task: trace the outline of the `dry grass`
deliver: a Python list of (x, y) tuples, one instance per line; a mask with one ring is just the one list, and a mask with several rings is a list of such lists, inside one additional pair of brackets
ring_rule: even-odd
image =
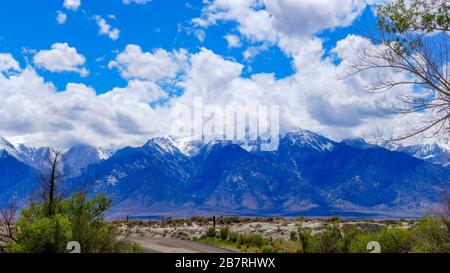
[[(287, 219), (279, 217), (275, 218), (274, 217), (264, 218), (260, 217), (256, 218), (238, 217), (216, 217), (216, 229), (227, 226), (232, 230), (239, 233), (244, 233), (259, 234), (265, 238), (280, 239), (288, 240), (293, 232), (297, 232), (300, 226), (311, 231), (313, 234), (320, 233), (330, 223), (338, 223), (340, 227), (355, 226), (361, 230), (375, 232), (384, 227), (410, 227), (414, 225), (414, 221), (394, 220), (382, 220), (378, 221), (374, 220), (345, 220), (334, 217), (330, 218), (316, 219), (303, 218)], [(200, 238), (206, 234), (209, 228), (213, 226), (213, 218), (198, 216), (186, 219), (165, 219), (161, 221), (149, 220), (151, 221), (139, 221), (135, 220), (125, 221), (113, 221), (117, 225), (122, 235), (129, 236), (135, 236), (149, 238), (171, 238), (175, 239)]]

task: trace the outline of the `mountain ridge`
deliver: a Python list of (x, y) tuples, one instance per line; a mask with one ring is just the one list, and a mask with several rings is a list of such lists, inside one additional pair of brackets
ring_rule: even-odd
[[(229, 141), (214, 140), (204, 143), (190, 139), (179, 139), (172, 137), (153, 138), (140, 147), (126, 147), (109, 155), (96, 152), (95, 148), (83, 145), (73, 149), (71, 162), (82, 163), (83, 168), (78, 168), (66, 181), (70, 191), (86, 189), (93, 193), (105, 193), (113, 198), (114, 204), (112, 214), (191, 214), (198, 213), (225, 212), (234, 214), (251, 213), (264, 215), (268, 214), (311, 213), (315, 211), (348, 213), (369, 212), (380, 214), (411, 215), (425, 212), (438, 203), (440, 189), (449, 185), (450, 171), (437, 165), (412, 156), (402, 151), (393, 151), (358, 140), (349, 140), (337, 142), (307, 130), (297, 130), (281, 136), (279, 150), (270, 152), (250, 149)], [(84, 155), (85, 160), (77, 160), (77, 154)], [(91, 158), (92, 153), (98, 155)]]

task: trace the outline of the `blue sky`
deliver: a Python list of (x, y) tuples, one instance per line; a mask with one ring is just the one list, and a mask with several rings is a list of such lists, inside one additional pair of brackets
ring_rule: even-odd
[(140, 145), (153, 136), (167, 134), (171, 123), (171, 112), (199, 98), (212, 105), (247, 104), (280, 105), (282, 131), (300, 127), (321, 133), (334, 139), (371, 136), (384, 127), (391, 131), (399, 126), (381, 106), (390, 100), (382, 95), (368, 96), (362, 90), (363, 83), (377, 78), (372, 74), (364, 74), (352, 79), (340, 80), (339, 75), (354, 56), (351, 51), (358, 47), (370, 48), (374, 46), (367, 37), (376, 32), (376, 18), (373, 6), (374, 0), (228, 0), (191, 1), (135, 0), (110, 0), (106, 1), (72, 0), (43, 1), (20, 0), (2, 2), (0, 10), (0, 101), (0, 135), (15, 141), (37, 146), (48, 145), (65, 147), (79, 143), (107, 146)]
[[(78, 52), (86, 57), (86, 66), (90, 71), (89, 76), (83, 78), (73, 73), (55, 73), (38, 71), (47, 80), (51, 81), (62, 91), (68, 82), (82, 82), (93, 87), (100, 93), (108, 91), (114, 87), (126, 85), (126, 81), (119, 76), (117, 72), (107, 67), (109, 61), (114, 58), (116, 52), (121, 51), (129, 44), (136, 44), (141, 46), (143, 50), (150, 51), (156, 48), (163, 48), (169, 51), (175, 49), (184, 48), (191, 52), (196, 52), (201, 47), (205, 47), (226, 58), (231, 58), (245, 65), (243, 76), (248, 77), (256, 73), (275, 73), (277, 78), (289, 76), (294, 72), (291, 64), (292, 58), (286, 55), (276, 46), (270, 46), (251, 60), (245, 60), (242, 53), (250, 44), (244, 40), (241, 48), (228, 48), (227, 42), (223, 37), (230, 33), (238, 35), (235, 22), (222, 22), (207, 29), (204, 41), (200, 41), (195, 35), (191, 19), (201, 16), (201, 11), (204, 6), (201, 0), (193, 1), (169, 1), (155, 0), (145, 5), (133, 4), (123, 5), (122, 0), (100, 1), (84, 1), (77, 11), (66, 10), (62, 5), (62, 1), (48, 1), (21, 0), (3, 2), (0, 11), (0, 52), (11, 52), (23, 67), (33, 58), (24, 49), (44, 50), (50, 48), (53, 43), (64, 42), (76, 48)], [(375, 18), (369, 6), (351, 26), (327, 29), (317, 35), (324, 40), (324, 46), (327, 51), (333, 48), (339, 40), (343, 39), (349, 34), (363, 34), (366, 30), (374, 27)], [(97, 14), (102, 16), (113, 26), (120, 29), (120, 38), (114, 42), (106, 36), (98, 36), (98, 27), (94, 18)], [(66, 13), (68, 17), (65, 24), (58, 24), (55, 19), (57, 10)], [(112, 14), (116, 19), (108, 19)]]

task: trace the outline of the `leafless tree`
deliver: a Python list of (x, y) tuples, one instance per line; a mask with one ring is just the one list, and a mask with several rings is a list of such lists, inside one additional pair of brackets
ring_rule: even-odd
[(14, 202), (11, 203), (11, 204), (3, 209), (0, 210), (1, 222), (6, 230), (6, 234), (0, 234), (0, 236), (11, 240), (15, 241), (15, 239), (13, 229), (15, 224), (16, 216), (18, 209), (18, 205)]
[(47, 208), (47, 212), (49, 216), (55, 215), (55, 206), (62, 198), (62, 197), (59, 191), (59, 183), (63, 176), (62, 170), (62, 152), (60, 151), (52, 150), (46, 161), (42, 167), (43, 170), (39, 177), (42, 188), (41, 195)]
[[(347, 64), (350, 68), (344, 76), (349, 77), (370, 71), (375, 73), (374, 80), (365, 86), (370, 92), (389, 92), (405, 87), (412, 91), (394, 95), (398, 101), (391, 107), (400, 114), (423, 113), (428, 113), (427, 117), (412, 126), (411, 130), (396, 136), (396, 140), (403, 140), (414, 136), (433, 137), (441, 133), (447, 135), (450, 131), (450, 42), (449, 15), (445, 19), (445, 14), (449, 9), (450, 2), (442, 0), (413, 1), (415, 6), (409, 6), (403, 1), (399, 0), (394, 4), (379, 7), (380, 31), (376, 37), (372, 37), (373, 47), (356, 49), (355, 61)], [(429, 18), (430, 23), (423, 18)], [(430, 17), (424, 17), (422, 13)]]

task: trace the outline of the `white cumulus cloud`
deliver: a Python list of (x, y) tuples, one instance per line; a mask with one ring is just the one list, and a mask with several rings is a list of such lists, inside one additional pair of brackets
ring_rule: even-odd
[(67, 20), (68, 17), (66, 13), (59, 11), (57, 11), (56, 18), (57, 23), (60, 24), (65, 24)]
[(228, 44), (228, 48), (239, 48), (243, 45), (242, 44), (240, 40), (239, 36), (231, 34), (227, 34), (229, 35), (225, 35), (224, 37), (226, 40)]
[(82, 76), (87, 76), (89, 72), (84, 66), (86, 61), (85, 57), (77, 52), (76, 48), (70, 46), (66, 43), (56, 43), (52, 45), (51, 50), (42, 50), (36, 53), (37, 54), (33, 57), (33, 61), (37, 67), (53, 72), (74, 72), (79, 74)]
[(19, 64), (14, 58), (11, 54), (7, 53), (0, 53), (0, 72), (3, 72), (11, 70), (18, 71), (20, 70), (20, 68)]
[(66, 9), (72, 10), (74, 11), (78, 10), (81, 5), (81, 0), (64, 0), (63, 5)]
[(164, 120), (157, 118), (164, 113), (149, 106), (150, 103), (166, 97), (166, 93), (155, 83), (143, 81), (130, 81), (128, 85), (122, 88), (116, 88), (99, 95), (90, 87), (83, 84), (69, 83), (65, 90), (57, 90), (53, 84), (45, 81), (33, 68), (29, 67), (13, 75), (0, 74), (0, 134), (14, 141), (36, 146), (50, 146), (62, 148), (81, 143), (105, 146), (111, 145), (119, 147), (142, 144), (150, 135), (157, 135), (161, 133), (158, 128), (164, 128), (163, 124)]
[(279, 0), (275, 1), (266, 1), (266, 7), (268, 12), (272, 15), (274, 28), (283, 33), (292, 36), (302, 36), (314, 34), (324, 29), (347, 26), (353, 22), (362, 12), (368, 3), (368, 0), (337, 0), (333, 1), (325, 0), (303, 0), (299, 1), (291, 0)]
[(119, 39), (120, 37), (120, 30), (117, 28), (112, 27), (105, 19), (98, 15), (94, 17), (96, 18), (95, 19), (99, 28), (99, 34), (102, 35), (107, 35), (110, 39), (114, 41)]
[[(372, 73), (363, 74), (351, 79), (339, 80), (335, 74), (345, 67), (345, 61), (352, 57), (348, 47), (355, 43), (365, 44), (366, 40), (359, 37), (350, 37), (337, 45), (333, 53), (344, 60), (338, 66), (329, 58), (311, 58), (301, 64), (309, 68), (277, 80), (273, 74), (263, 73), (242, 77), (243, 65), (235, 61), (227, 59), (205, 48), (190, 54), (184, 51), (167, 52), (161, 49), (145, 53), (137, 45), (130, 45), (111, 63), (110, 67), (117, 67), (128, 83), (125, 87), (117, 87), (101, 94), (86, 85), (71, 83), (67, 85), (66, 90), (58, 91), (51, 82), (47, 82), (30, 67), (15, 73), (0, 74), (0, 136), (14, 136), (15, 140), (34, 145), (47, 145), (66, 147), (76, 143), (85, 143), (104, 146), (142, 145), (149, 137), (169, 134), (172, 122), (171, 112), (181, 107), (191, 106), (195, 98), (202, 98), (205, 105), (280, 105), (280, 129), (285, 132), (297, 126), (322, 133), (337, 140), (350, 137), (373, 135), (378, 128), (395, 131), (405, 129), (405, 123), (418, 122), (427, 113), (416, 113), (407, 117), (394, 118), (384, 106), (390, 103), (394, 97), (384, 94), (368, 94), (361, 91), (360, 85), (378, 76)], [(159, 85), (158, 80), (177, 78), (177, 84), (184, 91), (179, 97), (169, 97), (167, 92)], [(170, 100), (165, 104), (153, 108), (151, 103)], [(183, 73), (182, 77), (176, 78), (179, 73)]]
[(157, 81), (167, 79), (175, 79), (187, 60), (187, 52), (184, 50), (169, 52), (163, 49), (157, 49), (152, 52), (143, 52), (141, 48), (137, 45), (128, 45), (123, 52), (117, 55), (116, 59), (108, 64), (110, 68), (117, 68), (123, 78), (128, 79), (139, 79)]
[(125, 4), (129, 4), (133, 3), (140, 4), (146, 4), (152, 1), (153, 0), (123, 0), (122, 2)]
[(362, 12), (366, 6), (375, 0), (336, 0), (332, 1), (326, 0), (275, 0), (271, 1), (267, 0), (214, 0), (206, 2), (200, 17), (193, 19), (193, 23), (200, 28), (205, 28), (223, 21), (237, 22), (237, 29), (241, 35), (251, 42), (265, 44), (259, 49), (272, 45), (278, 45), (287, 54), (292, 55), (299, 52), (303, 49), (301, 45), (305, 43), (311, 43), (306, 39), (312, 39), (315, 34), (323, 30), (350, 25)]

